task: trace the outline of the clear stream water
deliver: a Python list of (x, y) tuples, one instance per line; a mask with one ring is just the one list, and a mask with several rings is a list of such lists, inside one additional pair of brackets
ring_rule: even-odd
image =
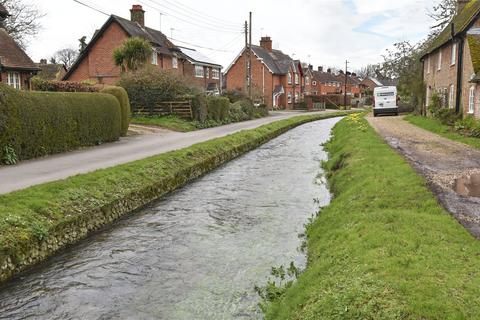
[(227, 164), (183, 188), (116, 223), (112, 227), (93, 236), (0, 288), (0, 319), (262, 319), (258, 305), (259, 300), (253, 286), (265, 284), (272, 266), (287, 265), (294, 261), (297, 266), (305, 267), (306, 255), (298, 250), (302, 240), (299, 236), (310, 216), (320, 207), (329, 203), (330, 195), (323, 179), (319, 177), (321, 160), (328, 157), (320, 145), (329, 138), (331, 129), (339, 119), (330, 119), (304, 125), (288, 132), (257, 149)]

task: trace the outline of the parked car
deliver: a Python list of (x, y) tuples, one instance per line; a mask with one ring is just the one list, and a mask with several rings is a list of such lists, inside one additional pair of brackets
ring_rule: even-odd
[(393, 86), (384, 86), (382, 87), (378, 87), (374, 89), (374, 101), (373, 106), (374, 104), (373, 112), (375, 117), (380, 114), (393, 114), (398, 116), (399, 112), (398, 105), (397, 88)]

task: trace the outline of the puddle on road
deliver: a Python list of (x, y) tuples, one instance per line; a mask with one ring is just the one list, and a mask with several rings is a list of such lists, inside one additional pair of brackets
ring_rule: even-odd
[(459, 194), (463, 196), (472, 197), (479, 197), (480, 199), (480, 174), (474, 174), (469, 176), (460, 178), (455, 181), (454, 186), (454, 190)]

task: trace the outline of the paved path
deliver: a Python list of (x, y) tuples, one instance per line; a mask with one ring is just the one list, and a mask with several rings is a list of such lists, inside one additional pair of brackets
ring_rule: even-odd
[(15, 166), (6, 166), (0, 167), (0, 194), (11, 192), (35, 185), (66, 178), (75, 175), (89, 172), (122, 164), (190, 146), (197, 143), (224, 136), (243, 130), (253, 129), (262, 125), (303, 114), (298, 112), (272, 112), (269, 117), (186, 133), (176, 132), (162, 129), (152, 130), (144, 130), (143, 134), (124, 138), (117, 142), (71, 152), (23, 162)]
[(413, 125), (399, 117), (368, 117), (369, 122), (386, 141), (392, 147), (402, 154), (420, 174), (426, 178), (431, 188), (445, 208), (450, 212), (475, 236), (480, 239), (480, 198), (460, 195), (455, 191), (457, 178), (466, 178), (480, 173), (480, 151), (463, 144), (442, 137)]

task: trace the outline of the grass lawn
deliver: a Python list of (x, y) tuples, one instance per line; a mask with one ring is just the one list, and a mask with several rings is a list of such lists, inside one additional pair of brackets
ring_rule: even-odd
[[(243, 131), (224, 137), (197, 144), (187, 148), (166, 153), (138, 161), (37, 186), (0, 196), (0, 266), (7, 261), (12, 260), (15, 266), (20, 266), (41, 243), (51, 235), (62, 234), (78, 234), (77, 225), (80, 224), (82, 232), (94, 230), (108, 222), (108, 218), (112, 216), (117, 217), (132, 211), (187, 183), (193, 179), (250, 150), (294, 127), (307, 122), (344, 115), (345, 112), (299, 116), (279, 121), (250, 130)], [(0, 280), (3, 271), (0, 267)], [(53, 248), (47, 255), (53, 253)]]
[(476, 148), (480, 148), (480, 139), (473, 137), (468, 137), (460, 134), (456, 132), (450, 127), (441, 123), (439, 120), (432, 118), (424, 117), (420, 116), (408, 115), (405, 120), (417, 126), (429, 131), (437, 134), (448, 139), (464, 143)]
[(480, 242), (475, 239), (452, 217), (439, 205), (423, 179), (417, 175), (404, 159), (389, 147), (361, 117), (351, 115), (348, 120), (343, 120), (334, 128), (334, 138), (326, 145), (331, 157), (325, 165), (329, 173), (329, 181), (335, 197), (329, 206), (323, 209), (313, 223), (307, 226), (308, 267), (291, 287), (275, 301), (266, 304), (266, 319), (463, 319), (480, 319)]
[(131, 124), (150, 125), (157, 126), (175, 131), (186, 132), (198, 130), (199, 128), (194, 121), (190, 121), (180, 118), (176, 116), (156, 116), (146, 117), (134, 116), (131, 120)]

